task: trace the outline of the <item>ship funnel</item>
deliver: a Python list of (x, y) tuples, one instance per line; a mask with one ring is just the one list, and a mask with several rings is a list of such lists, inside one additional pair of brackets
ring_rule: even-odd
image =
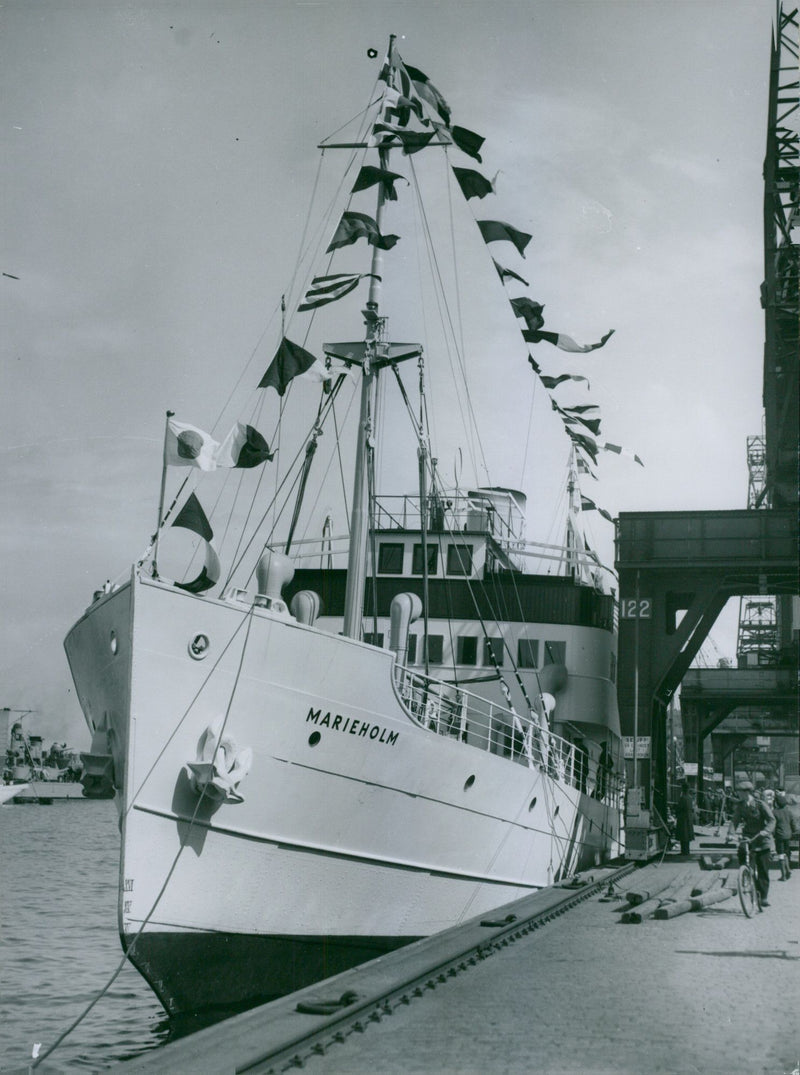
[(290, 603), (290, 611), (298, 622), (307, 625), (312, 626), (320, 612), (321, 606), (321, 600), (318, 594), (310, 590), (303, 590), (295, 594)]
[(260, 558), (256, 570), (258, 594), (274, 599), (280, 598), (283, 589), (293, 578), (295, 569), (290, 558), (283, 554), (275, 551), (266, 550)]
[(405, 664), (407, 656), (408, 638), (410, 625), (419, 618), (422, 612), (422, 604), (418, 595), (413, 593), (400, 593), (393, 597), (390, 608), (390, 648), (395, 652), (397, 664)]

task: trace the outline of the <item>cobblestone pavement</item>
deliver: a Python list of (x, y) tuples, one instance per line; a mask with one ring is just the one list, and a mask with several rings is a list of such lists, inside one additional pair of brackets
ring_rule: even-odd
[[(620, 924), (619, 905), (593, 898), (445, 984), (307, 1063), (308, 1075), (357, 1075), (361, 1073), (480, 1075), (527, 1073), (710, 1073), (800, 1073), (800, 870), (786, 883), (773, 871), (769, 907), (751, 920), (744, 917), (737, 898), (666, 921), (649, 920), (637, 925)], [(673, 875), (698, 865), (669, 859), (658, 868)]]

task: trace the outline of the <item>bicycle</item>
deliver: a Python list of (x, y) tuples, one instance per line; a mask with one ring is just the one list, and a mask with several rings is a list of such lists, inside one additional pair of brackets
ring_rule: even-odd
[(744, 839), (740, 842), (739, 849), (744, 858), (744, 862), (739, 867), (737, 878), (737, 889), (740, 902), (744, 914), (749, 918), (753, 916), (756, 911), (761, 911), (761, 898), (756, 885), (754, 870), (750, 863), (751, 840)]

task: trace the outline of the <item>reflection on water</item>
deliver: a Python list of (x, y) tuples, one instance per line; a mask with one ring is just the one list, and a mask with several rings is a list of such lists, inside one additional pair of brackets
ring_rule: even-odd
[[(117, 930), (116, 900), (120, 841), (114, 802), (79, 800), (49, 805), (16, 805), (0, 807), (0, 985), (0, 1061), (4, 1070), (29, 1062), (35, 1042), (43, 1053), (107, 985), (119, 964), (122, 953)], [(98, 1004), (49, 1058), (54, 1065), (94, 1070), (153, 1048), (206, 1025), (190, 1016), (172, 1023), (144, 981), (133, 968), (127, 964)]]

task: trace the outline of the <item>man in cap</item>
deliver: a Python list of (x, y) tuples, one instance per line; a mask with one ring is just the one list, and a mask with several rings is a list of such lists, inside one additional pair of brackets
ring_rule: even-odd
[(776, 790), (773, 808), (776, 823), (775, 834), (776, 851), (781, 865), (781, 880), (788, 880), (791, 875), (791, 843), (798, 830), (797, 822), (787, 802), (786, 793), (782, 790)]
[[(768, 906), (769, 878), (769, 865), (775, 847), (773, 836), (775, 829), (775, 818), (769, 806), (762, 800), (755, 798), (753, 784), (746, 780), (738, 784), (739, 801), (734, 819), (735, 827), (741, 825), (743, 838), (750, 843), (750, 858), (755, 872), (755, 882), (762, 908)], [(744, 851), (740, 846), (739, 853), (739, 862), (744, 863)]]

